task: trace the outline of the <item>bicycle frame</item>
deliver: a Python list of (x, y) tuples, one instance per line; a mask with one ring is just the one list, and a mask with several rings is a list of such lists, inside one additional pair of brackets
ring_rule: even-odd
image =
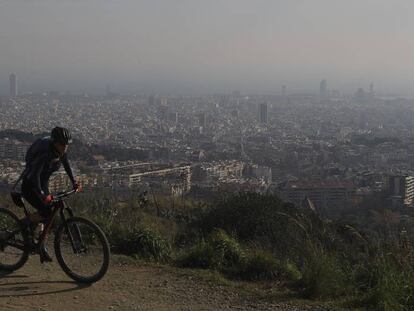
[[(67, 224), (66, 220), (65, 211), (69, 214), (69, 218), (74, 216), (72, 209), (64, 203), (64, 198), (74, 193), (76, 191), (74, 190), (68, 192), (62, 193), (55, 196), (53, 202), (53, 209), (50, 218), (46, 220), (45, 228), (42, 233), (39, 239), (39, 245), (45, 242), (48, 235), (58, 212), (60, 213), (60, 217), (62, 221), (62, 223), (66, 226), (66, 230), (69, 237), (70, 242), (72, 246), (74, 253), (78, 253), (80, 250), (76, 246), (74, 242), (74, 237), (72, 233)], [(76, 237), (80, 244), (83, 245), (83, 240), (79, 229), (76, 225), (75, 230)]]
[[(52, 204), (52, 212), (50, 217), (46, 219), (45, 228), (39, 238), (38, 245), (39, 245), (45, 242), (48, 235), (58, 212), (59, 212), (63, 224), (66, 224), (66, 219), (65, 212), (66, 210), (70, 218), (74, 216), (72, 209), (64, 203), (64, 199), (77, 191), (71, 189), (71, 191), (59, 193), (55, 195)], [(12, 192), (11, 194), (14, 202), (16, 205), (23, 208), (25, 215), (28, 219), (30, 214), (26, 206), (23, 202), (19, 193)], [(66, 226), (65, 230), (67, 230), (72, 247), (75, 253), (79, 252), (78, 251), (75, 246), (74, 240), (72, 234), (67, 225)], [(32, 228), (29, 227), (31, 235), (30, 246), (33, 252), (35, 244), (33, 240), (33, 233)], [(83, 244), (82, 237), (80, 231), (78, 227), (76, 227), (75, 232), (79, 241)], [(19, 249), (23, 249), (25, 247), (22, 245), (14, 244), (9, 242), (8, 244), (15, 247)], [(13, 236), (18, 230), (15, 232), (11, 232), (9, 236)], [(0, 248), (4, 246), (0, 245)], [(8, 238), (4, 239), (7, 240)]]
[[(72, 191), (62, 192), (55, 195), (51, 205), (52, 207), (52, 212), (50, 217), (46, 220), (45, 227), (41, 234), (39, 238), (38, 245), (45, 243), (47, 237), (53, 224), (57, 214), (59, 212), (63, 224), (66, 225), (66, 230), (68, 234), (74, 253), (80, 252), (76, 248), (76, 247), (72, 233), (66, 223), (65, 210), (69, 214), (69, 218), (74, 216), (72, 209), (64, 203), (64, 199), (72, 194), (76, 192), (76, 190), (70, 190)], [(23, 202), (20, 193), (11, 192), (11, 194), (15, 204), (23, 208), (25, 215), (28, 219), (30, 214), (26, 206)], [(83, 245), (82, 237), (79, 228), (75, 226), (75, 233), (78, 239), (81, 243)], [(32, 253), (34, 250), (34, 246), (36, 245), (33, 240), (33, 233), (32, 228), (29, 228), (31, 234), (32, 240), (30, 241), (31, 245)], [(14, 246), (20, 248), (17, 244)]]

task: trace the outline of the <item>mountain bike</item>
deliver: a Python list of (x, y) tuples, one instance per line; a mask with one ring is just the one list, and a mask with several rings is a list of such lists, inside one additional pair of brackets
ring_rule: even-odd
[[(54, 244), (55, 256), (62, 270), (75, 281), (81, 283), (94, 283), (101, 279), (107, 272), (110, 260), (110, 251), (109, 244), (105, 235), (95, 223), (85, 218), (75, 216), (69, 205), (65, 203), (65, 199), (77, 191), (73, 190), (65, 192), (60, 192), (55, 195), (51, 204), (51, 216), (44, 221), (45, 227), (37, 240), (35, 234), (36, 223), (19, 220), (18, 216), (9, 209), (0, 207), (0, 271), (10, 272), (19, 269), (27, 262), (29, 255), (39, 254), (39, 245), (45, 242), (48, 234), (53, 228), (55, 233)], [(12, 191), (11, 195), (14, 203), (23, 209), (27, 220), (29, 212), (23, 201), (21, 193)], [(59, 221), (57, 226), (53, 223), (59, 214)]]

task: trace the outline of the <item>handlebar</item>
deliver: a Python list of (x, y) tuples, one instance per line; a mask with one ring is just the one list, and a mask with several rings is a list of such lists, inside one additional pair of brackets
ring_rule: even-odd
[(69, 196), (76, 192), (76, 190), (75, 189), (65, 192), (60, 192), (53, 196), (53, 198), (52, 202), (57, 202), (63, 199), (64, 198)]

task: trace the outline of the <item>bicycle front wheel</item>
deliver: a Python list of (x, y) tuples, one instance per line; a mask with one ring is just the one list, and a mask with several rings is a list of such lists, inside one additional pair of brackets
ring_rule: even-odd
[(109, 243), (101, 229), (94, 223), (87, 219), (79, 217), (72, 217), (60, 225), (56, 233), (54, 243), (56, 257), (62, 269), (69, 277), (78, 282), (83, 283), (94, 283), (101, 279), (106, 273), (109, 267), (110, 255)]
[(29, 238), (26, 230), (16, 215), (8, 209), (0, 208), (0, 271), (14, 271), (22, 267), (28, 259), (29, 253)]

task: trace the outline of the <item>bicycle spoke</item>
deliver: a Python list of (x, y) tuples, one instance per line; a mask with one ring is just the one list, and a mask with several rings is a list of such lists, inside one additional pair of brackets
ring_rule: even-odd
[(105, 259), (104, 256), (104, 246), (99, 236), (95, 231), (96, 229), (87, 223), (77, 222), (73, 222), (68, 225), (68, 228), (63, 230), (60, 240), (60, 249), (63, 260), (72, 273), (84, 278), (89, 278), (94, 276), (99, 273), (103, 265)]
[(0, 213), (0, 269), (12, 270), (20, 265), (20, 263), (25, 261), (25, 257), (27, 257), (25, 243), (25, 237), (20, 226), (18, 219), (9, 212), (8, 212), (1, 208)]

